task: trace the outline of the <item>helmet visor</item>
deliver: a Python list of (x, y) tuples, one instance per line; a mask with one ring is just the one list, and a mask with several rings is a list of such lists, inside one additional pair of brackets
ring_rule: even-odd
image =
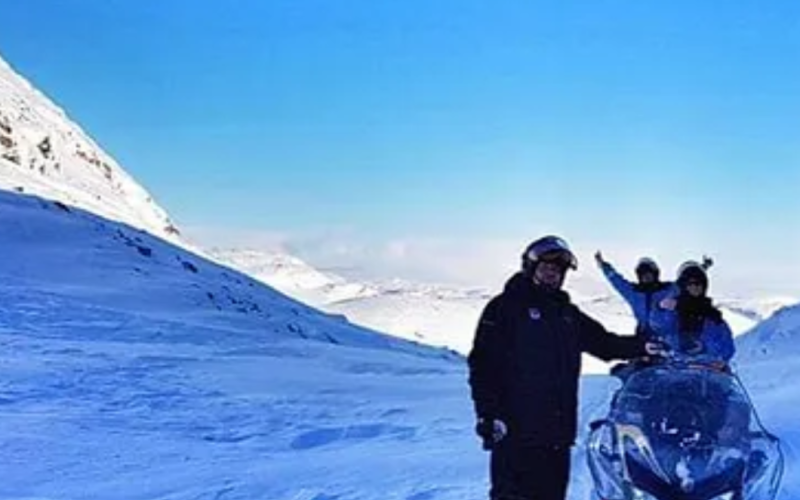
[(573, 253), (565, 245), (552, 241), (546, 241), (540, 245), (536, 245), (530, 248), (527, 255), (528, 259), (533, 262), (541, 261), (548, 262), (560, 263), (564, 268), (577, 269), (577, 260)]
[(577, 261), (571, 252), (562, 250), (554, 250), (541, 255), (538, 260), (541, 262), (547, 262), (561, 265), (565, 269), (577, 269)]

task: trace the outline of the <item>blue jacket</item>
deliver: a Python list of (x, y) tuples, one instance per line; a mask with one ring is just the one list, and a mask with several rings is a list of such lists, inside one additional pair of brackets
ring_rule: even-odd
[(651, 321), (651, 313), (662, 300), (678, 293), (675, 283), (665, 282), (656, 283), (653, 288), (646, 289), (640, 285), (626, 280), (610, 263), (606, 262), (601, 267), (603, 273), (609, 282), (630, 306), (637, 322), (637, 334), (642, 334), (649, 339), (656, 328)]
[(673, 310), (663, 308), (657, 303), (650, 316), (650, 323), (655, 329), (661, 341), (665, 342), (672, 351), (697, 362), (706, 363), (721, 361), (727, 362), (733, 357), (735, 350), (732, 331), (723, 318), (718, 321), (708, 318), (704, 319), (699, 334), (694, 334), (698, 342), (693, 349), (687, 350), (685, 346), (686, 342), (682, 342), (689, 334), (680, 331), (678, 318), (678, 314)]

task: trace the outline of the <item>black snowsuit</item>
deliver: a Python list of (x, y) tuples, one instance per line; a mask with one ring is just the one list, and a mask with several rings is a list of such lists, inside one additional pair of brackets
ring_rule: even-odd
[(468, 361), (470, 370), (469, 382), (477, 416), (486, 419), (501, 419), (508, 427), (508, 436), (493, 447), (491, 460), (492, 500), (562, 500), (565, 496), (569, 474), (570, 448), (576, 438), (578, 386), (581, 366), (581, 353), (586, 352), (605, 360), (644, 356), (644, 343), (639, 337), (614, 335), (571, 303), (568, 294), (562, 291), (546, 291), (534, 285), (530, 277), (519, 272), (509, 280), (503, 292), (489, 302), (482, 314)]

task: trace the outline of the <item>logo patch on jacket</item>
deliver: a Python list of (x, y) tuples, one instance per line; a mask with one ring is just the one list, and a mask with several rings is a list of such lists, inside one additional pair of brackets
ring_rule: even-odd
[(539, 309), (535, 308), (530, 308), (528, 312), (529, 312), (529, 315), (532, 320), (537, 320), (541, 319), (541, 312)]

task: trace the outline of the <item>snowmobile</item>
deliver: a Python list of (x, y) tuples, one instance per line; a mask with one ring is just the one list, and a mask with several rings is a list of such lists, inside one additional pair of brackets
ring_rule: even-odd
[(587, 459), (594, 483), (596, 500), (774, 500), (783, 472), (784, 460), (779, 440), (763, 427), (740, 379), (729, 370), (721, 371), (672, 356), (666, 361), (633, 369), (623, 379), (623, 385), (614, 396), (607, 418), (591, 423), (587, 449)]

